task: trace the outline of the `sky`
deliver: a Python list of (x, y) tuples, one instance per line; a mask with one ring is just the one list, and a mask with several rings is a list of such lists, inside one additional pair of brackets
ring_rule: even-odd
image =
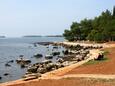
[(26, 35), (53, 35), (62, 34), (64, 31), (64, 29), (69, 29), (72, 22), (79, 21), (85, 18), (93, 18), (96, 16), (100, 15), (102, 11), (108, 9), (112, 11), (112, 9), (115, 4), (115, 0), (0, 0), (0, 35), (4, 35), (8, 37), (18, 37)]

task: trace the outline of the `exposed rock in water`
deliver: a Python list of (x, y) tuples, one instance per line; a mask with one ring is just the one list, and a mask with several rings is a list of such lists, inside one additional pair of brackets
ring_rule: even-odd
[(69, 51), (67, 50), (63, 51), (62, 51), (64, 55), (68, 55), (69, 53)]
[(39, 58), (40, 58), (44, 56), (41, 54), (37, 54), (35, 55), (34, 56), (34, 57)]
[(48, 59), (52, 59), (53, 57), (53, 55), (46, 55), (45, 58)]
[(24, 57), (24, 55), (19, 55), (19, 57)]
[(24, 64), (21, 64), (20, 66), (21, 68), (25, 68), (28, 67)]
[(52, 63), (52, 61), (50, 60), (45, 60), (41, 62), (45, 64)]
[(11, 65), (7, 63), (4, 65), (7, 67), (11, 67)]
[(27, 64), (31, 63), (31, 60), (27, 59), (20, 58), (22, 59), (18, 59), (15, 61), (19, 64)]
[(33, 43), (34, 47), (37, 47), (37, 44), (35, 42), (34, 45)]
[(35, 44), (37, 44), (41, 45), (46, 46), (54, 43), (52, 42), (38, 42)]
[(4, 65), (7, 67), (11, 67), (10, 63), (13, 63), (14, 61), (15, 60), (11, 60), (9, 61)]
[(60, 52), (53, 52), (52, 54), (53, 56), (60, 55)]
[(4, 76), (8, 76), (9, 74), (10, 73), (5, 73)]
[(15, 60), (11, 60), (6, 63), (13, 63), (14, 61)]
[(58, 49), (58, 46), (53, 46), (53, 49)]
[(1, 75), (0, 77), (0, 81), (2, 79)]

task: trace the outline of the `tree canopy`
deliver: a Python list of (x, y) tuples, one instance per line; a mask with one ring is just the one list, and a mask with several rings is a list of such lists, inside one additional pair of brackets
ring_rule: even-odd
[(108, 10), (102, 12), (100, 16), (96, 17), (93, 19), (84, 19), (79, 22), (79, 23), (77, 22), (73, 22), (70, 28), (71, 29), (66, 29), (64, 32), (63, 36), (69, 41), (83, 40), (87, 40), (99, 42), (114, 41), (115, 41), (115, 5), (113, 8), (113, 12), (111, 12)]

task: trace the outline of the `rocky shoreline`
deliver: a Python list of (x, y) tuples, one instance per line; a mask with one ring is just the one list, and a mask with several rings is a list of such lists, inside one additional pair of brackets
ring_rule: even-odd
[[(41, 42), (39, 43), (35, 43), (38, 44), (45, 46), (50, 45), (54, 46), (54, 48), (58, 48), (58, 46), (62, 46), (66, 49), (63, 51), (61, 52), (63, 52), (63, 56), (60, 56), (60, 52), (55, 52), (51, 51), (53, 52), (52, 55), (47, 56), (48, 59), (42, 62), (33, 64), (29, 66), (28, 66), (26, 74), (23, 76), (23, 80), (25, 81), (38, 78), (42, 76), (44, 74), (48, 72), (56, 70), (60, 68), (66, 67), (79, 62), (84, 60), (88, 59), (91, 55), (90, 51), (94, 49), (100, 49), (104, 47), (102, 45), (98, 46), (100, 45), (96, 46), (92, 45), (86, 46), (78, 44), (74, 45), (70, 45), (66, 44), (59, 42), (61, 43), (49, 42)], [(94, 60), (101, 60), (103, 57), (103, 53), (98, 53), (98, 55), (95, 59), (94, 57)], [(56, 55), (59, 57), (57, 58), (55, 63), (54, 63), (49, 59), (51, 59)], [(42, 56), (43, 55), (38, 55), (38, 57)]]

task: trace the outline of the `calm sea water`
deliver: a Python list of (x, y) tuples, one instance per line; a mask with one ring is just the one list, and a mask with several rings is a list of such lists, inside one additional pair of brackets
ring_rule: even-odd
[[(29, 59), (31, 59), (32, 63), (32, 64), (38, 62), (40, 62), (44, 60), (44, 58), (36, 59), (37, 58), (32, 58), (32, 56), (38, 53), (40, 53), (44, 55), (45, 56), (47, 54), (51, 53), (52, 47), (53, 46), (48, 46), (50, 47), (49, 50), (45, 47), (47, 46), (43, 46), (39, 45), (36, 47), (34, 47), (33, 43), (38, 42), (55, 42), (64, 41), (64, 38), (60, 37), (27, 37), (23, 38), (4, 38), (2, 39), (1, 37), (0, 42), (0, 77), (2, 77), (2, 80), (1, 78), (0, 82), (4, 82), (9, 81), (20, 79), (25, 73), (26, 72), (26, 68), (20, 68), (20, 65), (15, 62), (16, 59), (20, 58), (19, 57), (19, 55), (24, 55), (24, 58)], [(9, 61), (11, 60), (14, 60), (14, 62), (9, 64), (12, 66), (10, 67), (6, 67), (5, 64)], [(4, 75), (5, 73), (9, 73), (9, 75), (5, 76)], [(59, 52), (61, 49), (60, 47), (60, 49)], [(53, 61), (55, 60), (54, 58)]]

